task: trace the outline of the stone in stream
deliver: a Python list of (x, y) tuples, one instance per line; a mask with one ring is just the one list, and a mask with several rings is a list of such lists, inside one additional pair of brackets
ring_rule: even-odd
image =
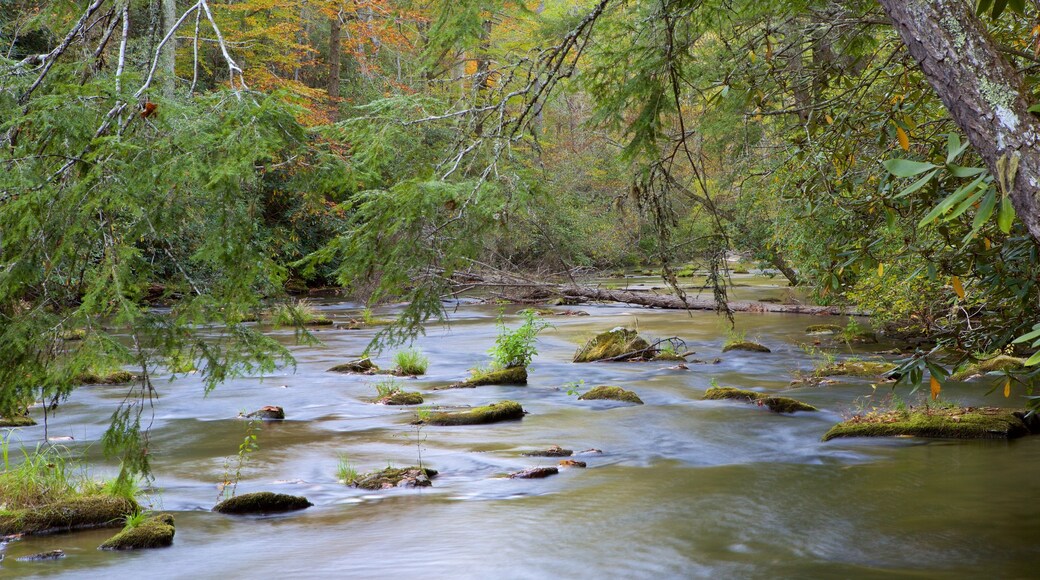
[(889, 373), (895, 369), (897, 365), (884, 361), (844, 361), (827, 365), (816, 370), (813, 375), (817, 377), (843, 376), (862, 377), (881, 377)]
[(722, 352), (727, 352), (735, 350), (751, 352), (769, 353), (772, 352), (768, 347), (754, 342), (746, 341), (727, 342), (722, 348)]
[(103, 543), (98, 547), (102, 550), (133, 550), (166, 547), (172, 545), (175, 532), (174, 519), (172, 515), (163, 513), (151, 517), (132, 528), (125, 529)]
[(139, 507), (137, 503), (129, 499), (104, 495), (95, 495), (60, 501), (45, 505), (22, 509), (9, 509), (0, 514), (0, 536), (19, 534), (42, 534), (120, 525), (126, 515), (135, 512)]
[(597, 335), (591, 339), (576, 352), (572, 361), (577, 363), (601, 361), (609, 359), (619, 361), (624, 360), (645, 359), (653, 356), (656, 352), (646, 352), (652, 349), (650, 344), (635, 331), (621, 327), (617, 327), (611, 330)]
[(301, 510), (314, 505), (304, 497), (268, 492), (254, 492), (233, 497), (220, 502), (211, 510), (220, 513), (240, 515), (258, 515)]
[(378, 374), (380, 370), (368, 357), (364, 357), (338, 365), (327, 370), (330, 372), (335, 372), (357, 374)]
[(844, 332), (844, 327), (838, 325), (828, 324), (817, 324), (806, 327), (805, 332), (808, 334), (838, 334)]
[(976, 439), (1012, 439), (1040, 432), (1040, 425), (1025, 412), (1006, 409), (965, 407), (941, 408), (930, 407), (922, 408), (912, 408), (858, 415), (834, 426), (823, 437), (823, 441), (846, 437), (878, 437), (907, 436), (931, 438)]
[(587, 466), (586, 462), (572, 459), (564, 459), (559, 461), (559, 465), (562, 467), (586, 468)]
[(521, 455), (525, 456), (548, 457), (567, 457), (572, 455), (573, 451), (569, 449), (564, 449), (557, 445), (553, 445), (546, 449), (522, 453)]
[(107, 372), (86, 372), (79, 375), (75, 378), (76, 382), (85, 385), (111, 385), (131, 383), (137, 379), (137, 376), (130, 372), (125, 370), (116, 370)]
[(432, 485), (431, 480), (439, 473), (434, 469), (414, 467), (397, 468), (389, 467), (382, 470), (359, 476), (348, 484), (352, 486), (368, 490), (376, 490), (403, 487), (426, 487)]
[(549, 476), (558, 474), (559, 472), (558, 467), (534, 467), (510, 474), (508, 478), (515, 479), (531, 479), (544, 478)]
[(375, 401), (378, 404), (393, 406), (397, 406), (418, 405), (424, 403), (424, 398), (422, 394), (418, 392), (410, 392), (399, 390), (395, 390), (381, 397)]
[(522, 419), (526, 413), (520, 404), (514, 401), (504, 401), (464, 410), (454, 411), (443, 411), (433, 412), (424, 418), (418, 420), (413, 423), (446, 426), (487, 424), (497, 422)]
[(702, 399), (709, 400), (721, 400), (728, 399), (748, 402), (763, 406), (776, 413), (793, 413), (797, 411), (818, 411), (815, 407), (787, 397), (775, 396), (748, 390), (726, 387), (714, 387), (707, 390)]
[(474, 370), (470, 378), (447, 386), (435, 388), (435, 390), (445, 389), (466, 388), (473, 388), (478, 386), (499, 385), (527, 385), (528, 374), (526, 367), (520, 366), (509, 368), (485, 371)]
[(10, 417), (0, 417), (0, 428), (5, 428), (24, 427), (33, 426), (38, 423), (28, 415), (17, 415)]
[(244, 416), (249, 419), (270, 420), (285, 420), (285, 415), (283, 407), (269, 405), (248, 414)]
[(63, 550), (59, 549), (49, 551), (38, 553), (17, 558), (16, 560), (22, 562), (44, 561), (57, 560), (67, 557)]
[(645, 403), (633, 392), (617, 386), (611, 386), (604, 385), (595, 387), (577, 398), (580, 400), (611, 400), (634, 403), (641, 405)]

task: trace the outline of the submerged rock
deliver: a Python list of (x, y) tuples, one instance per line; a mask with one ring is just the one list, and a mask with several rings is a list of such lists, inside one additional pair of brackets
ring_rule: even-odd
[(1025, 412), (1005, 409), (967, 407), (963, 408), (915, 408), (858, 415), (831, 428), (823, 437), (823, 441), (844, 437), (877, 437), (908, 436), (934, 438), (978, 439), (1012, 439), (1036, 433), (1023, 419)]
[(270, 420), (285, 420), (284, 408), (277, 406), (265, 406), (244, 416), (249, 419)]
[(509, 367), (509, 368), (487, 371), (474, 371), (472, 376), (468, 379), (443, 387), (439, 388), (443, 389), (466, 388), (473, 388), (478, 386), (497, 385), (526, 385), (528, 376), (526, 367)]
[(635, 331), (621, 327), (617, 327), (609, 331), (597, 335), (591, 339), (576, 352), (572, 361), (578, 363), (600, 361), (608, 359), (617, 360), (626, 360), (642, 358), (656, 353), (647, 353), (651, 345)]
[(549, 476), (558, 474), (559, 472), (558, 467), (534, 467), (510, 474), (508, 478), (515, 479), (529, 479), (544, 478)]
[(76, 377), (76, 381), (84, 385), (97, 385), (101, 384), (105, 385), (122, 384), (130, 383), (137, 379), (137, 376), (130, 372), (125, 370), (117, 370), (105, 373), (91, 372), (84, 373)]
[(422, 394), (418, 392), (409, 392), (397, 390), (381, 397), (375, 401), (378, 404), (395, 406), (416, 405), (424, 403), (424, 398)]
[(950, 376), (950, 379), (960, 381), (968, 380), (983, 375), (990, 372), (999, 371), (1018, 370), (1024, 367), (1025, 359), (1004, 355), (998, 355), (998, 356), (969, 365), (962, 370)]
[(612, 400), (628, 402), (643, 405), (643, 401), (633, 392), (617, 386), (610, 386), (602, 385), (594, 388), (578, 397), (579, 400)]
[(523, 419), (525, 412), (519, 403), (512, 401), (503, 401), (484, 406), (458, 411), (432, 412), (427, 418), (415, 422), (419, 424), (425, 423), (432, 425), (444, 426), (486, 424), (504, 421)]
[(27, 415), (19, 415), (11, 417), (0, 417), (0, 428), (5, 428), (24, 427), (33, 426), (37, 424), (35, 420), (31, 417)]
[(305, 509), (314, 505), (304, 497), (268, 492), (255, 492), (233, 497), (220, 502), (211, 510), (220, 513), (242, 515), (280, 513)]
[(828, 365), (815, 370), (813, 375), (817, 377), (834, 376), (875, 377), (881, 377), (887, 374), (896, 368), (896, 365), (883, 361), (845, 361)]
[(375, 374), (381, 371), (369, 358), (366, 357), (332, 367), (327, 371), (334, 372), (360, 374)]
[(165, 547), (172, 545), (175, 532), (174, 519), (172, 515), (163, 513), (151, 517), (133, 528), (125, 529), (103, 543), (98, 547), (102, 550), (132, 550)]
[(0, 535), (49, 533), (120, 525), (126, 515), (135, 512), (138, 508), (136, 502), (125, 498), (97, 495), (56, 502), (47, 505), (30, 508), (4, 511), (0, 518)]
[(562, 467), (567, 467), (586, 468), (587, 466), (586, 462), (572, 459), (559, 460), (558, 464)]
[(521, 453), (521, 455), (527, 456), (546, 457), (567, 457), (572, 455), (573, 451), (569, 449), (564, 449), (557, 445), (552, 445), (547, 449)]
[(728, 343), (723, 346), (722, 352), (727, 352), (735, 350), (754, 352), (769, 353), (772, 351), (767, 347), (760, 344), (748, 341), (740, 341), (738, 342), (732, 342)]
[(424, 487), (432, 485), (431, 480), (439, 473), (434, 469), (413, 467), (399, 468), (388, 467), (380, 471), (374, 472), (360, 476), (349, 484), (362, 489), (371, 490), (389, 489), (399, 487)]
[(772, 411), (778, 413), (792, 413), (798, 411), (818, 411), (815, 407), (787, 397), (769, 395), (753, 391), (729, 387), (714, 387), (707, 390), (702, 399), (707, 400), (723, 400), (728, 399), (748, 402), (767, 407)]
[(59, 549), (49, 551), (38, 553), (17, 558), (16, 560), (21, 562), (44, 561), (57, 560), (67, 557), (63, 550)]
[(838, 325), (828, 324), (817, 324), (806, 327), (805, 332), (808, 334), (838, 334), (844, 332), (844, 327)]

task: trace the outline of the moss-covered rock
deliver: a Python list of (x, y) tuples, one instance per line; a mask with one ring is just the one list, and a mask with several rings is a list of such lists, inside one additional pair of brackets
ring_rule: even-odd
[(74, 498), (37, 507), (7, 511), (0, 515), (0, 535), (49, 533), (120, 525), (126, 515), (138, 510), (137, 502), (124, 498), (103, 495)]
[(438, 473), (435, 469), (412, 467), (399, 468), (388, 467), (382, 470), (359, 476), (350, 485), (363, 489), (370, 490), (389, 489), (399, 487), (424, 487), (432, 485), (431, 481)]
[(600, 361), (605, 359), (622, 360), (644, 358), (651, 345), (635, 331), (621, 327), (617, 327), (609, 331), (597, 335), (591, 339), (576, 352), (573, 359), (575, 363)]
[(703, 399), (708, 400), (723, 400), (728, 399), (748, 402), (767, 407), (773, 412), (782, 413), (792, 413), (798, 411), (818, 411), (815, 407), (788, 397), (774, 396), (753, 391), (729, 387), (715, 387), (707, 390)]
[(766, 346), (756, 343), (748, 341), (727, 342), (723, 347), (722, 352), (727, 352), (735, 350), (754, 352), (768, 353), (772, 351)]
[(557, 467), (534, 467), (510, 474), (509, 477), (513, 479), (532, 479), (543, 478), (560, 473)]
[(0, 428), (9, 428), (33, 426), (37, 424), (33, 418), (27, 415), (19, 415), (11, 417), (0, 417)]
[(674, 361), (685, 362), (685, 357), (673, 351), (659, 350), (652, 358), (652, 360), (657, 361)]
[(106, 385), (130, 383), (137, 379), (136, 375), (126, 370), (116, 370), (108, 372), (89, 372), (81, 374), (76, 378), (79, 383), (85, 385), (95, 385), (102, 384)]
[(246, 415), (246, 418), (264, 420), (285, 420), (285, 413), (282, 407), (268, 405)]
[(805, 332), (808, 334), (838, 334), (844, 332), (844, 327), (838, 325), (828, 324), (817, 324), (806, 327)]
[(100, 545), (98, 549), (107, 550), (132, 550), (165, 547), (172, 545), (175, 532), (174, 518), (171, 514), (162, 513), (151, 517), (133, 528), (125, 529)]
[(440, 388), (444, 389), (465, 388), (473, 388), (478, 386), (499, 385), (527, 385), (528, 374), (526, 367), (508, 367), (510, 368), (486, 371), (473, 371), (472, 376), (465, 380)]
[(579, 400), (611, 400), (627, 402), (638, 404), (644, 404), (642, 400), (633, 392), (617, 386), (600, 385), (579, 396)]
[(866, 344), (873, 344), (878, 342), (877, 336), (875, 333), (868, 331), (860, 331), (862, 332), (848, 333), (843, 335), (843, 339), (851, 343)]
[(879, 378), (895, 369), (896, 365), (883, 361), (844, 361), (827, 365), (815, 370), (813, 375), (817, 377), (841, 376), (864, 377), (872, 377)]
[(359, 359), (335, 366), (327, 370), (330, 372), (334, 372), (358, 374), (375, 374), (381, 371), (367, 356)]
[(240, 515), (280, 513), (305, 509), (314, 505), (304, 497), (268, 492), (254, 492), (233, 497), (220, 502), (211, 510), (220, 513)]
[(999, 355), (995, 357), (970, 365), (955, 374), (951, 375), (950, 379), (961, 381), (966, 380), (992, 372), (997, 371), (1018, 370), (1024, 367), (1025, 359), (1004, 355)]
[(459, 411), (433, 412), (425, 419), (416, 422), (442, 426), (486, 424), (497, 422), (522, 419), (525, 412), (519, 403), (512, 401), (504, 401), (487, 405)]
[(378, 404), (395, 406), (418, 405), (424, 403), (424, 398), (422, 394), (418, 392), (409, 392), (396, 390), (381, 397), (375, 401)]
[(563, 467), (586, 468), (587, 466), (586, 462), (572, 459), (564, 459), (559, 461), (559, 466)]
[(525, 456), (548, 457), (567, 457), (573, 455), (573, 450), (561, 448), (559, 445), (551, 445), (548, 449), (525, 452), (521, 454)]
[(1031, 434), (1031, 430), (1022, 419), (1024, 413), (1006, 409), (969, 407), (965, 408), (916, 408), (858, 415), (831, 428), (823, 437), (824, 441), (845, 437), (876, 437), (907, 436), (937, 438), (975, 439), (1011, 439)]
[(333, 320), (323, 315), (319, 315), (303, 323), (306, 326), (330, 326), (334, 324)]

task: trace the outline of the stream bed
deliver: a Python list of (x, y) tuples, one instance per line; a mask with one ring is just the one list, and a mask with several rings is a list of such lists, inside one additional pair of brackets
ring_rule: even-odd
[[(432, 390), (466, 377), (470, 368), (487, 363), (500, 307), (466, 302), (451, 308), (451, 326), (432, 325), (415, 343), (431, 361), (427, 376), (399, 380), (407, 390), (421, 390), (428, 405), (476, 405), (507, 399), (519, 401), (529, 413), (523, 420), (492, 425), (414, 428), (415, 409), (371, 404), (379, 377), (329, 373), (328, 368), (359, 356), (376, 330), (317, 329), (321, 345), (297, 346), (291, 329), (269, 329), (269, 334), (291, 346), (299, 366), (270, 376), (230, 380), (205, 397), (198, 378), (155, 379), (161, 397), (153, 410), (150, 445), (155, 480), (141, 501), (177, 518), (173, 547), (129, 553), (101, 552), (96, 547), (116, 531), (108, 529), (22, 539), (4, 544), (0, 576), (164, 578), (315, 577), (383, 578), (784, 577), (1034, 577), (1040, 561), (1040, 436), (1013, 441), (837, 440), (823, 444), (820, 437), (845, 415), (892, 391), (888, 385), (849, 377), (827, 386), (791, 388), (792, 372), (811, 370), (817, 359), (804, 351), (807, 324), (846, 323), (842, 318), (781, 314), (738, 314), (737, 327), (773, 353), (721, 352), (727, 328), (715, 313), (663, 311), (619, 305), (574, 305), (591, 316), (556, 316), (541, 335), (527, 386)], [(228, 516), (210, 512), (249, 425), (236, 416), (267, 405), (283, 406), (287, 420), (259, 425), (258, 444), (239, 473), (238, 494), (266, 490), (305, 496), (316, 505), (304, 511), (269, 517)], [(105, 477), (116, 468), (101, 455), (100, 437), (129, 387), (100, 385), (79, 388), (49, 421), (48, 431)], [(706, 362), (677, 371), (670, 362), (574, 364), (570, 357), (587, 338), (616, 326), (636, 328), (646, 337), (679, 337)], [(420, 454), (423, 464), (440, 472), (430, 488), (364, 491), (336, 481), (341, 457), (362, 472), (416, 464)], [(784, 394), (817, 406), (822, 412), (782, 416), (743, 402), (699, 400), (711, 382)], [(542, 480), (513, 480), (502, 476), (528, 467), (556, 465), (556, 459), (521, 454), (555, 444), (578, 451), (593, 448), (603, 452), (576, 457), (588, 464)], [(976, 383), (950, 383), (942, 396), (967, 404), (1022, 406), (1021, 392), (1007, 399)], [(635, 390), (645, 405), (578, 400), (565, 385), (582, 381), (581, 391), (603, 383)], [(319, 311), (341, 322), (358, 313), (360, 305), (324, 300)], [(33, 448), (44, 439), (42, 425), (12, 432), (12, 445)], [(771, 281), (737, 289), (742, 299), (783, 294)], [(49, 562), (18, 562), (15, 558), (54, 549), (63, 549), (67, 557)], [(505, 323), (515, 328), (517, 306), (506, 306)], [(374, 359), (380, 366), (391, 367), (389, 351)], [(880, 350), (886, 345), (864, 345), (857, 352)]]

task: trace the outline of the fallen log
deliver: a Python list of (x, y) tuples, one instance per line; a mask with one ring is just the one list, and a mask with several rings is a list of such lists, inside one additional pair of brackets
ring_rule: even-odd
[[(717, 305), (714, 300), (688, 298), (684, 300), (676, 296), (644, 292), (613, 290), (582, 286), (562, 286), (555, 290), (565, 297), (585, 299), (604, 302), (619, 302), (664, 309), (697, 310), (717, 310)], [(797, 304), (777, 304), (753, 301), (730, 301), (728, 305), (731, 311), (737, 312), (788, 313), (820, 315), (869, 315), (867, 313), (838, 306), (817, 306)]]

